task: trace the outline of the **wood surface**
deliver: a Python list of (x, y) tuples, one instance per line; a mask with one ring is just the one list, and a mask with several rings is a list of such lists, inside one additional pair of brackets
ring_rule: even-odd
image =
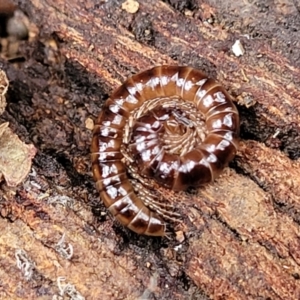
[[(26, 180), (13, 190), (2, 183), (0, 197), (0, 299), (243, 299), (300, 299), (300, 29), (300, 5), (298, 0), (251, 1), (179, 0), (160, 1), (156, 0), (139, 1), (138, 11), (131, 13), (121, 0), (14, 0), (39, 30), (38, 38), (23, 43), (21, 51), (25, 61), (18, 65), (2, 60), (0, 66), (7, 74), (10, 83), (6, 111), (1, 117), (1, 123), (6, 121), (23, 142), (34, 144), (37, 150), (32, 169)], [(137, 235), (115, 223), (101, 202), (95, 188), (90, 169), (89, 151), (93, 121), (111, 92), (132, 74), (160, 64), (188, 65), (201, 69), (224, 85), (235, 98), (241, 115), (241, 147), (236, 157), (220, 178), (213, 183), (191, 193), (174, 193), (161, 189), (182, 216), (183, 223), (171, 238), (151, 238)], [(236, 57), (230, 48), (239, 39), (245, 51), (243, 56)]]

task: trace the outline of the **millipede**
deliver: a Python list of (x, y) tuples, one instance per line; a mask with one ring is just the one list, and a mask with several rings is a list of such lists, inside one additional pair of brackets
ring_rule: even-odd
[(152, 236), (166, 236), (166, 219), (172, 219), (171, 211), (154, 197), (156, 191), (152, 191), (146, 178), (150, 178), (158, 184), (175, 191), (182, 191), (192, 187), (196, 188), (213, 181), (222, 171), (234, 157), (238, 148), (239, 124), (239, 115), (230, 95), (218, 82), (206, 76), (202, 71), (186, 66), (164, 66), (155, 67), (137, 74), (127, 79), (110, 97), (105, 103), (95, 123), (91, 147), (92, 169), (97, 189), (104, 204), (115, 218), (123, 225), (137, 233)]

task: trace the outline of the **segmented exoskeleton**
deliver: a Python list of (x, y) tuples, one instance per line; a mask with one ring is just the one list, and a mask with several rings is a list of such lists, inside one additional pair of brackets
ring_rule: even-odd
[[(112, 94), (105, 104), (95, 124), (91, 148), (92, 156), (92, 169), (101, 198), (105, 205), (118, 221), (135, 232), (141, 234), (156, 236), (165, 236), (165, 222), (157, 213), (147, 207), (136, 192), (130, 181), (122, 149), (131, 157), (133, 163), (142, 176), (151, 176), (161, 185), (177, 191), (199, 186), (214, 180), (234, 156), (238, 148), (239, 114), (229, 95), (221, 85), (198, 70), (189, 67), (171, 66), (158, 66), (131, 77)], [(187, 142), (181, 143), (182, 136), (194, 136)], [(199, 134), (200, 122), (204, 123), (204, 128)], [(199, 132), (198, 136), (194, 135), (192, 131)]]

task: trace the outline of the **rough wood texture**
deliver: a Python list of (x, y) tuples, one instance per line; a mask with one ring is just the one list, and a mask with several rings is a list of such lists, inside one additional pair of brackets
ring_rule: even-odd
[[(34, 170), (15, 194), (3, 187), (1, 194), (0, 279), (0, 299), (60, 299), (60, 294), (78, 299), (147, 299), (300, 299), (300, 293), (300, 183), (300, 90), (300, 12), (299, 2), (289, 0), (267, 1), (232, 1), (200, 0), (140, 1), (139, 9), (134, 15), (122, 10), (122, 1), (39, 0), (15, 1), (40, 30), (40, 41), (23, 45), (24, 64), (18, 69), (6, 62), (0, 63), (10, 81), (7, 110), (0, 120), (6, 120), (23, 141), (33, 143), (39, 151), (34, 161)], [(181, 64), (200, 68), (219, 81), (237, 98), (242, 118), (240, 151), (229, 169), (213, 184), (200, 189), (193, 194), (162, 191), (175, 201), (184, 221), (185, 240), (181, 243), (175, 240), (140, 237), (114, 223), (99, 200), (91, 176), (89, 164), (90, 122), (96, 117), (109, 93), (131, 74), (158, 64)], [(240, 57), (233, 56), (231, 47), (237, 38), (241, 41), (246, 53)]]

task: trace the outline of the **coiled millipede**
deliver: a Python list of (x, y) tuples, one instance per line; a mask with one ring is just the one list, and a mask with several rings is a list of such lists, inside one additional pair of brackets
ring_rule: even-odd
[(238, 147), (239, 121), (239, 114), (228, 93), (221, 85), (198, 70), (190, 67), (172, 66), (158, 66), (131, 77), (112, 94), (105, 104), (95, 123), (91, 148), (92, 168), (97, 189), (104, 204), (120, 223), (137, 233), (154, 236), (165, 236), (166, 226), (164, 219), (172, 218), (172, 213), (155, 199), (155, 191), (148, 192), (147, 177), (153, 178), (158, 184), (176, 191), (185, 190), (190, 187), (198, 187), (203, 184), (213, 181), (234, 156)]

